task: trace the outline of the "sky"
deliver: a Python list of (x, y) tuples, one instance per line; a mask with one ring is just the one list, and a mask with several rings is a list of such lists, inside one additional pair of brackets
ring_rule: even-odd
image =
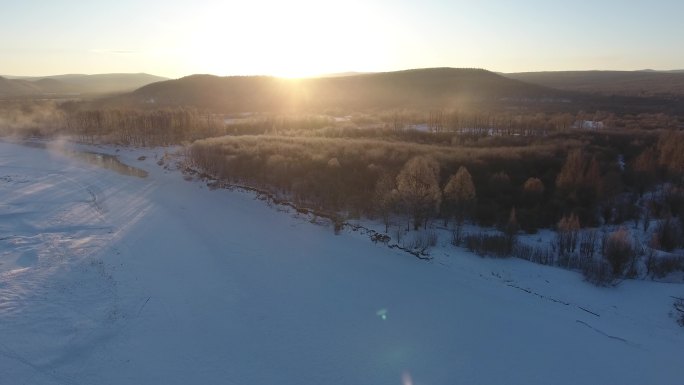
[(62, 0), (48, 1), (26, 0), (0, 0), (0, 75), (39, 76), (69, 73), (143, 72), (174, 78), (199, 73), (222, 75), (270, 75), (294, 77), (352, 71), (371, 72), (432, 67), (474, 67), (503, 72), (582, 70), (684, 69), (684, 51), (681, 40), (684, 35), (684, 0), (623, 1), (609, 0), (580, 0), (566, 1), (544, 0), (454, 0), (448, 1), (426, 0), (336, 0), (253, 0), (247, 1), (181, 0)]

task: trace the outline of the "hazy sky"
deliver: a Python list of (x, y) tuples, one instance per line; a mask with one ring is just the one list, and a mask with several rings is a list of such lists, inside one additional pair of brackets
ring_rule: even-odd
[(179, 77), (194, 73), (231, 74), (271, 74), (285, 76), (298, 76), (347, 71), (381, 71), (425, 67), (476, 67), (505, 72), (584, 69), (684, 69), (684, 0), (566, 0), (455, 0), (449, 1), (421, 0), (311, 1), (307, 0), (193, 1), (165, 0), (60, 0), (48, 1), (26, 0), (0, 0), (0, 75), (43, 75), (67, 73), (145, 72), (171, 77)]

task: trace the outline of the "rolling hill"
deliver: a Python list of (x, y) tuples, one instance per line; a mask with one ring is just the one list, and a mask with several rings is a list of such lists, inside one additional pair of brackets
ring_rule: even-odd
[(137, 74), (111, 74), (81, 75), (77, 74), (40, 77), (0, 77), (0, 98), (52, 97), (59, 96), (90, 95), (107, 94), (129, 92), (151, 83), (166, 80), (166, 78), (142, 73)]
[(548, 87), (564, 90), (607, 95), (650, 97), (654, 96), (673, 97), (684, 95), (684, 71), (657, 71), (645, 70), (643, 71), (574, 71), (510, 73), (502, 75), (509, 78)]
[(18, 97), (35, 94), (39, 94), (41, 91), (39, 86), (29, 81), (17, 79), (11, 79), (0, 77), (0, 98), (11, 97)]
[(473, 69), (433, 68), (381, 73), (363, 74), (338, 77), (325, 77), (293, 80), (262, 76), (220, 77), (209, 75), (194, 75), (178, 79), (150, 84), (131, 93), (111, 100), (116, 103), (125, 103), (140, 106), (190, 106), (223, 112), (260, 111), (288, 109), (314, 109), (337, 108), (369, 109), (384, 108), (423, 107), (437, 108), (480, 103), (522, 102), (539, 101), (547, 102), (567, 98), (568, 93), (507, 78), (485, 70)]

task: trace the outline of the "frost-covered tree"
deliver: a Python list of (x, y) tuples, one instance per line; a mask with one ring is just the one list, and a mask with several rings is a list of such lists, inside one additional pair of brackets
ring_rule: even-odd
[(462, 223), (468, 206), (473, 203), (476, 197), (476, 192), (471, 175), (465, 167), (461, 166), (456, 173), (450, 177), (444, 189), (444, 195), (445, 199), (448, 203), (450, 213), (455, 214), (459, 224)]
[(410, 159), (403, 167), (396, 179), (398, 195), (407, 213), (413, 220), (413, 225), (416, 231), (421, 224), (426, 224), (428, 218), (437, 211), (441, 200), (441, 192), (439, 186), (439, 163), (430, 157), (424, 156), (417, 156)]

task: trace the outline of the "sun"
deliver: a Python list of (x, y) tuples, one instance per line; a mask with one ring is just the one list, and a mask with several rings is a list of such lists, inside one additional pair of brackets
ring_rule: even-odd
[(309, 65), (312, 63), (305, 61), (297, 63), (292, 63), (289, 65), (279, 68), (271, 73), (274, 76), (286, 79), (298, 79), (314, 77), (324, 75), (326, 74), (322, 71), (320, 66)]
[[(287, 78), (298, 78), (316, 76), (328, 73), (370, 69), (383, 54), (383, 47), (375, 31), (361, 30), (353, 27), (359, 20), (374, 17), (367, 8), (362, 13), (351, 4), (335, 11), (334, 18), (321, 2), (303, 1), (289, 2), (268, 2), (268, 13), (259, 8), (265, 4), (252, 2), (229, 8), (219, 2), (197, 14), (192, 29), (184, 39), (181, 50), (186, 52), (181, 59), (188, 63), (186, 67), (199, 69), (203, 72), (221, 75), (270, 75)], [(381, 22), (376, 22), (377, 28), (383, 28)]]

